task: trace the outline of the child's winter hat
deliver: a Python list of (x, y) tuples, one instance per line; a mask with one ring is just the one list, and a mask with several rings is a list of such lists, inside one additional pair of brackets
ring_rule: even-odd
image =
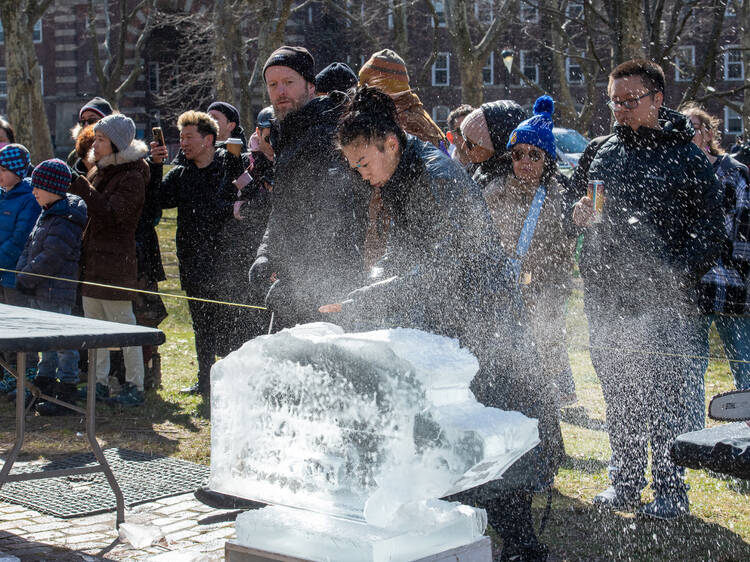
[(127, 149), (135, 138), (136, 128), (133, 120), (121, 114), (113, 114), (102, 119), (94, 125), (94, 132), (100, 132), (106, 136), (119, 151)]
[(0, 149), (0, 165), (12, 172), (21, 179), (26, 177), (30, 162), (30, 158), (29, 151), (22, 144), (9, 144)]
[(32, 173), (31, 180), (32, 188), (38, 188), (64, 197), (70, 186), (72, 177), (69, 167), (61, 159), (52, 159), (41, 162)]
[(535, 146), (545, 151), (552, 159), (556, 159), (556, 150), (555, 139), (552, 131), (553, 127), (552, 114), (554, 110), (554, 100), (549, 96), (545, 95), (538, 98), (535, 103), (533, 108), (534, 116), (522, 122), (510, 135), (506, 149), (510, 149), (517, 144), (527, 144)]

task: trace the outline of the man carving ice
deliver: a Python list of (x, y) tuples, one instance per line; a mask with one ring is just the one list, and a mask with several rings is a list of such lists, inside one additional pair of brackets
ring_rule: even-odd
[(283, 46), (272, 53), (264, 67), (264, 78), (276, 118), (276, 127), (271, 139), (276, 156), (273, 208), (265, 235), (250, 273), (251, 288), (259, 297), (265, 294), (267, 306), (276, 314), (276, 328), (320, 320), (318, 308), (322, 303), (335, 302), (357, 285), (362, 269), (361, 252), (365, 223), (359, 212), (365, 198), (356, 196), (355, 191), (360, 183), (351, 172), (343, 158), (334, 147), (333, 140), (339, 118), (344, 108), (345, 95), (335, 91), (330, 96), (315, 97), (315, 64), (312, 55), (303, 47)]

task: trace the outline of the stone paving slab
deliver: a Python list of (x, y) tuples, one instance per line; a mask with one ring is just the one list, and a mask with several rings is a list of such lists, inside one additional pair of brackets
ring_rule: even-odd
[(235, 538), (234, 520), (241, 511), (215, 509), (198, 502), (190, 493), (139, 505), (126, 512), (126, 523), (160, 526), (165, 536), (160, 543), (141, 549), (134, 549), (129, 544), (120, 542), (118, 532), (114, 529), (115, 513), (107, 513), (71, 519), (60, 519), (16, 505), (0, 502), (0, 561), (17, 559), (21, 560), (88, 561), (113, 560), (122, 561), (149, 560), (169, 562), (179, 560), (181, 554), (194, 556), (193, 560), (209, 561), (222, 560), (225, 541)]

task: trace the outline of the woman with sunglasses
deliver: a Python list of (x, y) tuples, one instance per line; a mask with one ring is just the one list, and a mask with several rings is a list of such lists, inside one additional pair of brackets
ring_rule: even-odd
[(575, 387), (565, 341), (565, 304), (571, 288), (571, 276), (576, 238), (563, 227), (562, 187), (558, 181), (555, 139), (552, 132), (554, 103), (550, 96), (542, 96), (535, 103), (533, 117), (521, 123), (510, 134), (506, 147), (510, 152), (502, 151), (497, 158), (498, 163), (493, 171), (483, 177), (484, 188), (483, 192), (499, 235), (514, 264), (515, 272), (529, 315), (530, 324), (537, 344), (546, 376), (556, 384), (561, 405), (570, 405), (576, 402)]
[(394, 101), (375, 88), (363, 87), (357, 91), (342, 119), (338, 133), (339, 145), (350, 166), (374, 187), (379, 187), (384, 205), (391, 218), (385, 256), (373, 267), (372, 284), (353, 292), (344, 303), (322, 306), (320, 312), (340, 312), (331, 318), (349, 328), (410, 327), (454, 337), (475, 354), (481, 366), (470, 387), (478, 400), (488, 406), (519, 411), (539, 421), (540, 445), (522, 457), (499, 479), (462, 494), (459, 501), (477, 503), (487, 510), (489, 523), (504, 540), (502, 560), (547, 560), (547, 548), (536, 538), (531, 517), (532, 489), (553, 479), (564, 455), (554, 395), (543, 381), (521, 299), (479, 189), (458, 163), (430, 144), (406, 135), (398, 123)]

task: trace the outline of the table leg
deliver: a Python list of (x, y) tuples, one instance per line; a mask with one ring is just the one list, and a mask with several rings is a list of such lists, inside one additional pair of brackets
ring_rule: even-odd
[(95, 436), (96, 404), (96, 349), (89, 349), (89, 356), (86, 417), (87, 423), (87, 436), (90, 444), (95, 456), (101, 467), (115, 495), (116, 499), (117, 512), (116, 519), (116, 528), (125, 521), (124, 514), (124, 497), (111, 469), (108, 464), (98, 443)]
[(17, 355), (16, 412), (16, 439), (14, 445), (7, 458), (0, 473), (0, 488), (4, 484), (21, 449), (23, 444), (25, 433), (25, 417), (26, 413), (25, 408), (26, 356), (26, 352), (19, 352)]

